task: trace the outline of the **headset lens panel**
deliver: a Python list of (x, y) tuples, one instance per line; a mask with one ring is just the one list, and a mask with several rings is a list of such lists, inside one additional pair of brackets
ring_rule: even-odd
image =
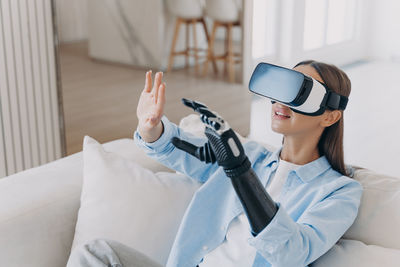
[(252, 92), (269, 98), (274, 99), (280, 102), (290, 104), (296, 106), (300, 103), (293, 102), (297, 98), (303, 86), (304, 80), (304, 76), (302, 73), (292, 70), (266, 63), (259, 63), (253, 73), (249, 83), (249, 88)]

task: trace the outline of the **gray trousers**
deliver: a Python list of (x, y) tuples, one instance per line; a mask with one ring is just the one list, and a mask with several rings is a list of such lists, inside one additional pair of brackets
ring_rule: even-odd
[(71, 254), (68, 262), (67, 267), (117, 267), (162, 267), (162, 266), (145, 255), (134, 249), (116, 241), (101, 239), (96, 239), (88, 243), (74, 249)]

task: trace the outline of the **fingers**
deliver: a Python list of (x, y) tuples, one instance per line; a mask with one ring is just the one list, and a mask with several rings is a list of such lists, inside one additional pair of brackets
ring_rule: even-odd
[(157, 99), (158, 95), (158, 90), (161, 84), (162, 79), (163, 75), (163, 73), (161, 72), (157, 72), (155, 76), (155, 80), (153, 88), (153, 91), (155, 99)]
[(159, 104), (162, 104), (162, 106), (165, 102), (165, 92), (166, 84), (164, 81), (160, 86), (159, 88), (157, 97), (156, 101), (158, 101), (155, 103)]
[(151, 88), (152, 84), (152, 70), (150, 70), (146, 72), (145, 84), (144, 91), (146, 92), (150, 92), (152, 87)]
[(152, 117), (152, 121), (156, 121), (158, 122), (161, 118), (162, 117), (165, 103), (165, 90), (166, 84), (164, 83), (162, 83), (159, 87), (157, 91), (158, 91), (158, 96), (156, 100), (155, 98), (156, 109), (154, 110), (155, 112)]

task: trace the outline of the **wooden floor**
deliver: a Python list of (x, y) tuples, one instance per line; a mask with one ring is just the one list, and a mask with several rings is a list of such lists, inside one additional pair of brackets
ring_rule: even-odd
[[(88, 55), (86, 42), (70, 44), (63, 44), (60, 48), (60, 54), (61, 74), (67, 149), (68, 155), (82, 150), (83, 136), (88, 135), (96, 139), (101, 143), (121, 138), (131, 138), (137, 126), (136, 107), (139, 97), (144, 85), (145, 70), (91, 60)], [(192, 112), (182, 105), (180, 99), (183, 97), (200, 101), (215, 110), (229, 122), (231, 126), (241, 134), (246, 136), (249, 132), (251, 95), (246, 87), (240, 84), (229, 84), (224, 77), (217, 77), (211, 74), (205, 78), (196, 76), (193, 69), (174, 71), (163, 75), (167, 85), (165, 115), (173, 122), (178, 123), (181, 118)]]

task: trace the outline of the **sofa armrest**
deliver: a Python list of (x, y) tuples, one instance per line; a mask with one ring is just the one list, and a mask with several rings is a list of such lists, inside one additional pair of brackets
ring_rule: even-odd
[(0, 257), (2, 266), (36, 266), (47, 267), (65, 266), (69, 255), (74, 233), (80, 197), (82, 180), (82, 151), (65, 158), (0, 179)]

